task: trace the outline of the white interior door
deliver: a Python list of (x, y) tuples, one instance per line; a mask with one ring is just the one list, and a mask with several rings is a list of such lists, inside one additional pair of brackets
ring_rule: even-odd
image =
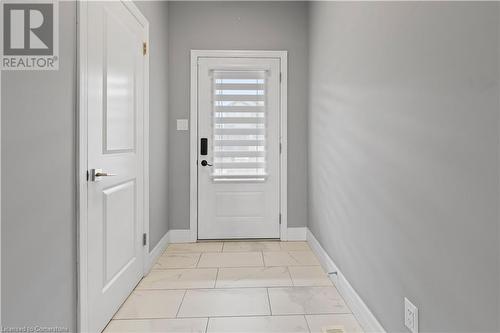
[(88, 161), (89, 177), (87, 185), (88, 209), (88, 270), (87, 274), (88, 288), (88, 331), (93, 332), (100, 332), (112, 317), (143, 276), (143, 245), (144, 187), (144, 102), (145, 58), (143, 54), (143, 43), (147, 37), (147, 27), (143, 26), (122, 2), (97, 2), (89, 1), (87, 6), (89, 21), (87, 34), (88, 120)]
[(198, 239), (254, 238), (280, 238), (279, 213), (279, 194), (280, 168), (279, 161), (280, 117), (280, 60), (272, 58), (198, 58)]

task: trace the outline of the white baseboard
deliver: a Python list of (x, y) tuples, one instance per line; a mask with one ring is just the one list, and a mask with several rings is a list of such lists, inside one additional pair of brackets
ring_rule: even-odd
[(192, 242), (190, 230), (169, 230), (160, 240), (156, 246), (153, 249), (147, 256), (145, 265), (144, 270), (144, 274), (150, 273), (149, 272), (157, 261), (160, 256), (164, 253), (169, 244), (178, 243), (187, 243)]
[(337, 289), (348, 305), (365, 332), (385, 332), (385, 330), (364, 302), (339, 269), (335, 263), (326, 252), (309, 229), (307, 229), (307, 240), (312, 250), (316, 254), (325, 270), (330, 273), (333, 272), (337, 272), (336, 276), (332, 273), (331, 278)]
[(196, 240), (193, 240), (193, 238), (190, 230), (178, 230), (174, 229), (169, 231), (169, 242), (172, 243), (187, 243), (196, 242)]
[(169, 244), (169, 232), (167, 232), (160, 240), (158, 243), (148, 255), (146, 259), (146, 261), (144, 271), (144, 275), (146, 275), (152, 268), (157, 261), (159, 257), (163, 254)]
[(318, 258), (321, 264), (327, 273), (337, 272), (339, 271), (336, 265), (323, 248), (309, 229), (307, 229), (307, 241), (312, 250)]
[(307, 228), (305, 227), (289, 227), (291, 228), (287, 228), (287, 240), (290, 241), (304, 241), (306, 240)]

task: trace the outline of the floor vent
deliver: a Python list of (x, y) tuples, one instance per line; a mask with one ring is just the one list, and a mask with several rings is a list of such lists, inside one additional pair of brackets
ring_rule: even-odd
[(346, 331), (342, 328), (341, 328), (328, 327), (323, 329), (323, 333), (346, 333)]

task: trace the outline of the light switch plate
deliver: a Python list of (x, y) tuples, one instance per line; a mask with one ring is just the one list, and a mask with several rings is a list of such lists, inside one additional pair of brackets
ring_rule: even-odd
[(418, 333), (418, 308), (405, 297), (404, 300), (404, 306), (405, 316), (404, 314), (405, 326), (413, 333)]
[(177, 119), (177, 130), (183, 131), (187, 131), (189, 128), (188, 119)]

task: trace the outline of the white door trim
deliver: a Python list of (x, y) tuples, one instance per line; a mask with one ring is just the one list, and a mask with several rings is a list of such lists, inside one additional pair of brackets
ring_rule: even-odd
[[(78, 118), (77, 175), (77, 222), (78, 226), (77, 265), (78, 274), (77, 289), (77, 332), (88, 332), (88, 302), (87, 295), (88, 291), (87, 262), (87, 208), (87, 170), (88, 166), (87, 145), (88, 134), (87, 111), (87, 98), (88, 94), (87, 83), (87, 27), (89, 22), (87, 1), (79, 1), (77, 9), (78, 35), (77, 50), (78, 100), (77, 104), (78, 112)], [(149, 50), (144, 58), (144, 159), (144, 212), (143, 229), (147, 236), (147, 242), (143, 249), (144, 264), (143, 271), (148, 272), (147, 261), (149, 253), (149, 130)], [(124, 5), (146, 29), (146, 42), (149, 46), (149, 23), (145, 17), (131, 0), (121, 0)]]
[(2, 227), (1, 218), (1, 190), (1, 70), (0, 73), (0, 327), (3, 327), (2, 322), (1, 313), (2, 305), (1, 303), (2, 297), (1, 284), (2, 286), (1, 279), (1, 266), (2, 268), (1, 259), (1, 231)]
[(280, 140), (281, 144), (280, 167), (280, 212), (281, 216), (280, 239), (285, 242), (288, 239), (287, 234), (287, 68), (287, 51), (229, 50), (191, 50), (191, 86), (190, 90), (191, 94), (190, 101), (190, 232), (190, 241), (195, 242), (198, 238), (198, 194), (197, 163), (198, 155), (197, 151), (198, 145), (198, 93), (197, 89), (198, 85), (197, 64), (200, 57), (253, 58), (271, 58), (280, 59), (280, 70), (281, 74), (280, 91)]

